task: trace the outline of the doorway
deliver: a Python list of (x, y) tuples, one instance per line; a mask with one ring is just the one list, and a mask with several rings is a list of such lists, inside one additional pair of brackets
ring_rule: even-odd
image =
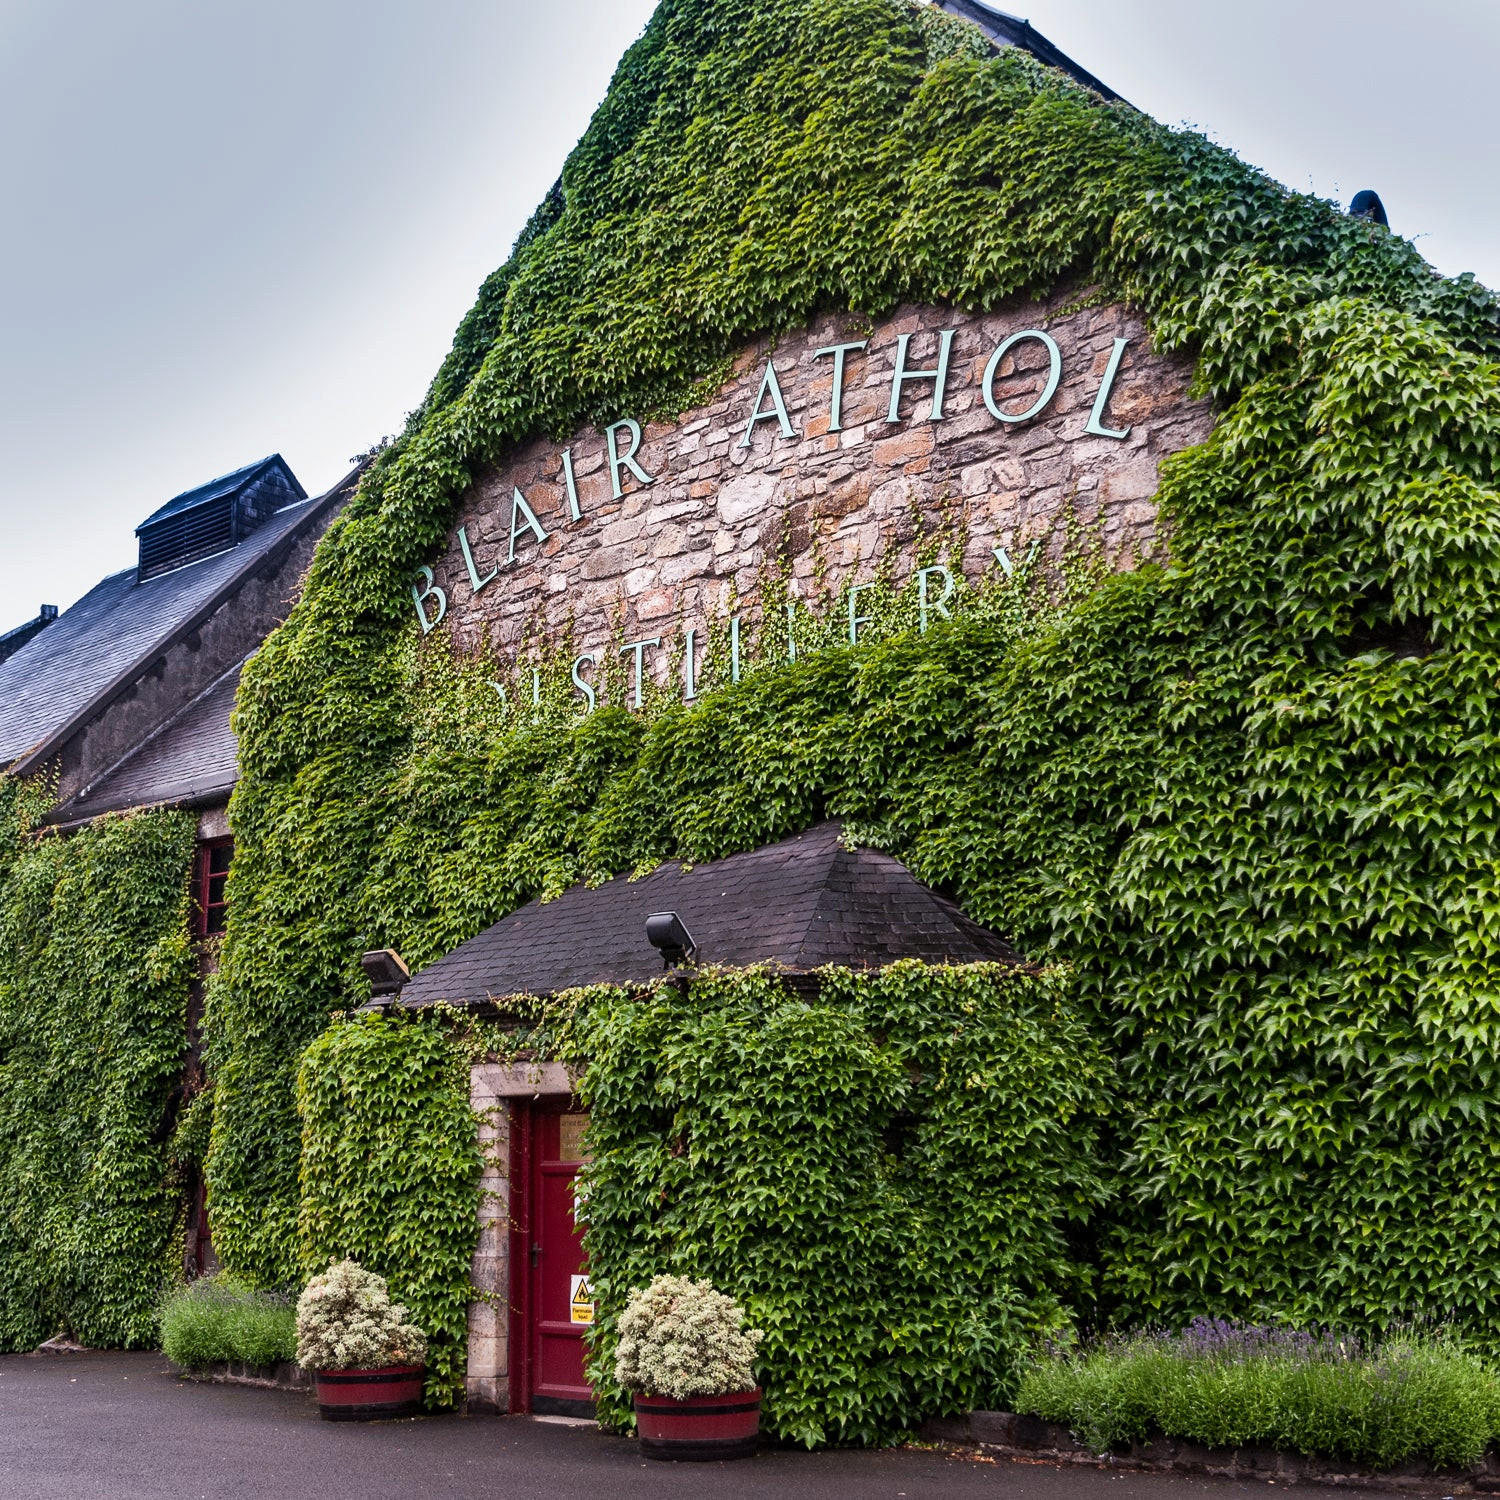
[(511, 1345), (514, 1369), (511, 1388), (512, 1411), (583, 1417), (594, 1416), (593, 1395), (584, 1373), (585, 1335), (593, 1322), (594, 1304), (587, 1273), (575, 1180), (585, 1157), (581, 1136), (588, 1119), (574, 1100), (558, 1096), (517, 1103), (512, 1124), (511, 1207)]

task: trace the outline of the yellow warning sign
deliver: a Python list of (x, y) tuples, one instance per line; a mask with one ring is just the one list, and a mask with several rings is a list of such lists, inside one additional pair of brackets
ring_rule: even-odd
[(595, 1306), (586, 1274), (576, 1274), (571, 1277), (570, 1308), (570, 1323), (590, 1325), (594, 1322)]

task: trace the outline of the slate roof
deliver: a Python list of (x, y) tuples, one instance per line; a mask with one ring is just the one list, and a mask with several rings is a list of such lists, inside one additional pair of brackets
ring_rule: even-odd
[(399, 1004), (416, 1008), (438, 1002), (476, 1006), (520, 992), (541, 995), (591, 983), (650, 983), (664, 974), (662, 957), (645, 939), (645, 918), (655, 912), (676, 911), (694, 939), (699, 963), (741, 966), (764, 962), (801, 974), (830, 963), (868, 969), (908, 956), (934, 962), (1020, 961), (1003, 939), (967, 918), (953, 903), (924, 886), (896, 859), (872, 849), (845, 849), (839, 823), (828, 822), (781, 842), (694, 867), (670, 861), (640, 880), (619, 877), (597, 887), (575, 886), (550, 902), (533, 901), (413, 976), (401, 992)]
[(58, 618), (57, 606), (43, 605), (37, 616), (0, 634), (0, 661), (7, 659)]
[(1101, 95), (1106, 100), (1123, 102), (1118, 94), (1081, 67), (1023, 19), (996, 9), (980, 0), (934, 0), (939, 9), (977, 24), (998, 47), (1018, 46), (1046, 65), (1064, 71), (1077, 82)]
[(242, 666), (240, 662), (188, 704), (102, 776), (56, 810), (50, 821), (67, 826), (108, 812), (165, 804), (181, 805), (225, 800), (237, 779), (237, 745), (229, 723)]
[(282, 509), (230, 550), (141, 581), (134, 567), (106, 578), (38, 635), (0, 665), (0, 766), (16, 761), (41, 746), (149, 662), (174, 633), (185, 627), (321, 507), (321, 501), (302, 501)]
[(137, 534), (155, 523), (201, 504), (220, 499), (241, 489), (272, 467), (279, 467), (285, 474), (296, 494), (303, 499), (307, 498), (305, 490), (279, 454), (273, 454), (175, 496), (145, 519), (136, 529)]

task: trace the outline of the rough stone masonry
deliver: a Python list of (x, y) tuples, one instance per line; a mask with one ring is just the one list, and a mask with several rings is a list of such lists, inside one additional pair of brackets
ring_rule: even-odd
[[(955, 522), (965, 530), (964, 572), (971, 580), (996, 565), (995, 546), (1018, 558), (1039, 538), (1055, 557), (1070, 504), (1086, 522), (1097, 522), (1113, 566), (1130, 567), (1161, 552), (1154, 501), (1161, 459), (1205, 438), (1213, 422), (1207, 402), (1189, 400), (1190, 363), (1153, 355), (1140, 320), (1119, 304), (1079, 308), (1075, 294), (974, 316), (939, 307), (907, 307), (873, 327), (846, 315), (824, 317), (805, 331), (762, 341), (744, 352), (713, 403), (645, 427), (632, 457), (649, 484), (622, 460), (635, 436), (621, 424), (607, 434), (617, 462), (607, 462), (605, 433), (583, 428), (565, 444), (531, 440), (480, 476), (467, 493), (442, 555), (431, 563), (435, 588), (417, 603), (432, 627), (438, 599), (454, 646), (467, 653), (486, 641), (503, 662), (539, 645), (597, 650), (645, 635), (662, 638), (644, 668), (662, 681), (673, 636), (723, 617), (731, 605), (753, 616), (764, 566), (779, 550), (790, 567), (792, 593), (811, 598), (819, 562), (835, 586), (870, 577), (883, 551), (897, 549), (897, 578), (912, 567), (916, 536)], [(994, 365), (988, 405), (983, 378), (1000, 343), (1022, 331), (1045, 331), (1055, 343), (1061, 375), (1052, 399), (1029, 421), (997, 419), (1028, 411), (1045, 391), (1054, 356), (1040, 337), (1022, 338)], [(938, 362), (945, 328), (951, 330), (941, 421), (931, 417)], [(833, 431), (835, 359), (821, 349), (864, 341), (844, 354), (839, 430)], [(895, 422), (888, 421), (902, 334), (908, 335)], [(1119, 340), (1127, 340), (1112, 380), (1106, 379)], [(1092, 414), (1109, 434), (1087, 432)]]

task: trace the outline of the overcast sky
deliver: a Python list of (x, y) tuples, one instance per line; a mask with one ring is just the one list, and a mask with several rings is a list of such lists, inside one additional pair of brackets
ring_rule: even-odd
[[(0, 630), (33, 615), (43, 601), (66, 607), (102, 576), (134, 562), (133, 526), (174, 493), (277, 450), (316, 494), (418, 403), (481, 279), (499, 263), (600, 100), (618, 57), (650, 15), (651, 0), (20, 0), (0, 0), (0, 184), (6, 212), (0, 242)], [(1500, 8), (1490, 0), (1428, 0), (1421, 6), (1330, 0), (1031, 0), (1026, 15), (1043, 34), (1139, 107), (1169, 123), (1190, 123), (1292, 186), (1341, 199), (1374, 186), (1393, 220), (1441, 270), (1500, 284), (1500, 126), (1492, 98), (1500, 48)]]

